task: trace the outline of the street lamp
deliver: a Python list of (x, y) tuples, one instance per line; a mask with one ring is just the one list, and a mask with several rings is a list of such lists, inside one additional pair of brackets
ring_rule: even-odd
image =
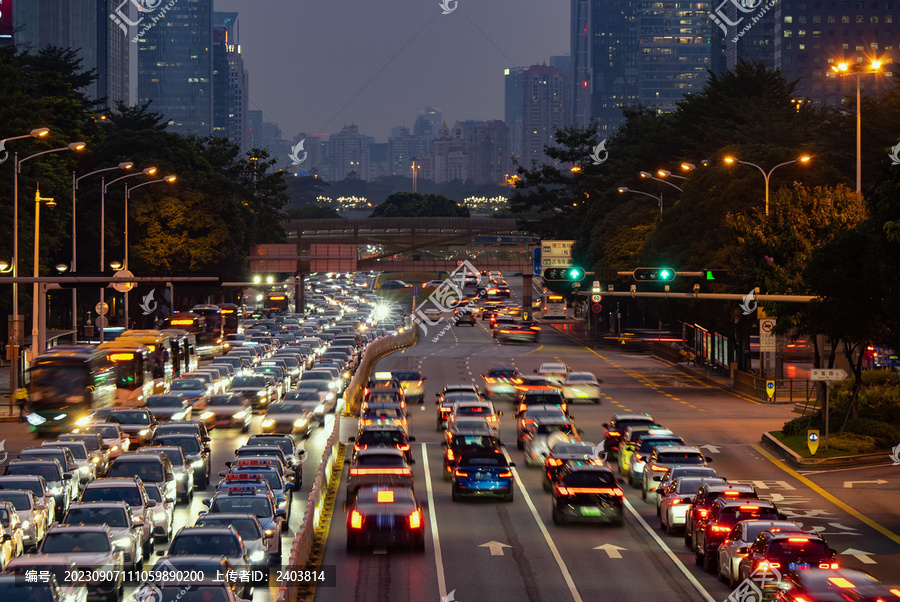
[[(100, 261), (100, 271), (105, 270), (105, 194), (109, 186), (118, 181), (128, 178), (143, 175), (153, 176), (158, 171), (156, 167), (148, 167), (137, 173), (128, 174), (115, 179), (106, 184), (104, 175), (101, 179), (101, 238)], [(100, 294), (100, 304), (102, 308), (105, 301), (105, 289), (107, 285), (102, 284)], [(100, 343), (104, 342), (105, 331), (101, 325), (100, 330)], [(116, 270), (121, 269), (121, 265), (119, 268), (113, 267)]]
[[(14, 153), (14, 217), (13, 221), (14, 231), (13, 266), (13, 278), (17, 277), (18, 273), (18, 175), (21, 171), (21, 165), (26, 161), (41, 155), (69, 150), (79, 151), (85, 149), (85, 144), (81, 142), (76, 142), (63, 147), (42, 151), (18, 160), (18, 153)], [(18, 348), (21, 344), (24, 333), (19, 333), (18, 290), (18, 284), (13, 282), (13, 307), (14, 321), (12, 346), (16, 347), (15, 356), (11, 361), (10, 390), (11, 395), (18, 387)], [(43, 137), (49, 134), (49, 128), (38, 128), (31, 131), (28, 136), (15, 137), (6, 140), (11, 140), (29, 137)]]
[[(78, 184), (82, 179), (95, 174), (115, 170), (122, 170), (126, 171), (132, 169), (134, 166), (132, 162), (121, 162), (117, 166), (97, 170), (77, 177), (75, 171), (72, 172), (72, 206), (73, 210), (72, 221), (72, 255), (71, 272), (76, 273), (76, 262), (76, 191), (78, 188)], [(72, 287), (72, 319), (73, 343), (77, 343), (77, 287)]]
[(843, 61), (837, 65), (832, 66), (832, 70), (841, 76), (852, 74), (856, 76), (856, 128), (857, 132), (856, 139), (857, 171), (856, 186), (857, 193), (861, 192), (861, 97), (860, 78), (863, 73), (879, 73), (882, 62), (874, 59), (867, 70), (859, 63), (849, 64)]
[[(32, 360), (43, 353), (44, 340), (42, 334), (43, 330), (40, 319), (41, 314), (40, 310), (41, 292), (41, 285), (35, 280), (34, 287), (33, 298), (32, 343)], [(54, 208), (57, 204), (52, 197), (40, 197), (39, 186), (37, 186), (35, 196), (35, 225), (34, 246), (33, 269), (34, 277), (38, 279), (39, 273), (39, 240), (40, 218), (40, 203), (45, 202), (50, 209)]]
[(644, 171), (640, 171), (640, 177), (650, 179), (665, 183), (670, 186), (682, 192), (683, 192), (682, 188), (672, 183), (660, 178), (654, 176), (648, 172)]
[(670, 171), (666, 170), (658, 170), (657, 173), (661, 178), (670, 177), (678, 178), (679, 179), (684, 180), (688, 179), (686, 177), (674, 174)]
[(734, 162), (753, 166), (760, 170), (764, 177), (765, 181), (765, 215), (768, 216), (769, 202), (769, 183), (772, 172), (779, 167), (799, 162), (806, 163), (812, 158), (809, 156), (802, 156), (796, 159), (778, 164), (767, 173), (760, 166), (753, 163), (738, 160), (732, 157), (725, 157), (724, 161), (729, 164), (734, 163)]
[(662, 195), (658, 196), (644, 192), (631, 189), (627, 187), (618, 187), (618, 193), (632, 193), (647, 196), (655, 199), (658, 201), (661, 217), (663, 212), (663, 199)]
[(118, 261), (112, 261), (114, 262), (110, 262), (110, 268), (116, 271), (123, 269), (123, 263)]
[(9, 261), (8, 263), (6, 260), (0, 260), (0, 273), (8, 273), (12, 271), (12, 266)]
[[(173, 184), (176, 180), (176, 176), (170, 175), (163, 178), (153, 180), (139, 184), (130, 188), (126, 183), (125, 190), (125, 213), (124, 218), (125, 222), (124, 255), (124, 270), (128, 270), (129, 264), (128, 260), (129, 256), (128, 219), (128, 203), (131, 191), (147, 185), (164, 182)], [(124, 308), (125, 328), (129, 329), (129, 319), (128, 290), (124, 292)]]

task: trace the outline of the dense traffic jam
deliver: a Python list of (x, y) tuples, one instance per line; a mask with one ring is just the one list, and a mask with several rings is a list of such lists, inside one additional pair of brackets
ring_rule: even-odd
[[(305, 451), (299, 444), (343, 409), (343, 394), (369, 343), (401, 331), (403, 309), (362, 290), (358, 277), (323, 281), (327, 293), (311, 301), (316, 313), (292, 314), (283, 306), (244, 318), (236, 332), (223, 334), (221, 354), (201, 364), (191, 332), (172, 329), (126, 332), (99, 346), (58, 347), (36, 360), (26, 418), (33, 432), (47, 436), (5, 463), (0, 485), (0, 600), (27, 593), (34, 601), (132, 600), (161, 602), (234, 602), (251, 598), (287, 560), (281, 533), (287, 532), (295, 493), (302, 486)], [(426, 396), (425, 375), (413, 368), (371, 372), (363, 390), (355, 434), (349, 438), (342, 491), (347, 555), (366, 549), (400, 547), (419, 554), (426, 549), (427, 511), (414, 478), (410, 410), (434, 406), (434, 426), (442, 440), (441, 471), (447, 500), (458, 503), (484, 498), (515, 505), (517, 470), (539, 470), (553, 526), (599, 523), (621, 528), (629, 519), (628, 486), (656, 508), (660, 530), (693, 551), (697, 565), (737, 589), (754, 578), (764, 599), (788, 601), (899, 599), (900, 590), (879, 583), (866, 573), (842, 568), (822, 535), (790, 520), (753, 486), (721, 478), (701, 450), (647, 414), (613, 414), (602, 435), (592, 440), (576, 425), (572, 409), (578, 404), (600, 405), (602, 384), (593, 372), (572, 370), (565, 362), (553, 360), (526, 374), (509, 362), (489, 365), (476, 382), (428, 383), (436, 398)], [(492, 294), (477, 294), (446, 317), (459, 328), (484, 320), (497, 343), (537, 342), (540, 322), (522, 319), (522, 307), (496, 299), (500, 274), (490, 275)], [(249, 435), (223, 466), (212, 466), (212, 430), (227, 429)], [(174, 529), (174, 508), (191, 504), (198, 493), (205, 508), (191, 525)], [(501, 420), (515, 422), (516, 451), (501, 440)], [(233, 575), (231, 579), (211, 581), (209, 575)]]

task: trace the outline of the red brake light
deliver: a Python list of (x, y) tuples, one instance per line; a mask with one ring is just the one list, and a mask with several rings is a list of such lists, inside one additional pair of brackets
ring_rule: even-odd
[(563, 463), (563, 461), (559, 459), (555, 458), (548, 458), (547, 463), (550, 466), (561, 466)]
[(708, 510), (706, 509), (698, 509), (697, 511), (699, 514), (701, 518), (705, 518), (707, 516), (708, 512)]
[(716, 532), (728, 532), (732, 529), (730, 528), (731, 527), (714, 525), (710, 527), (711, 531)]
[(682, 499), (678, 498), (675, 499), (670, 502), (673, 505), (681, 504), (682, 503)]
[(621, 434), (620, 432), (616, 431), (607, 431), (607, 435), (610, 436), (620, 436)]
[(466, 477), (468, 476), (468, 472), (464, 470), (457, 468), (454, 473), (454, 476), (459, 477)]
[(455, 458), (455, 457), (452, 450), (448, 448), (447, 453), (447, 458), (449, 461), (453, 461)]
[(356, 510), (351, 511), (351, 528), (356, 529), (362, 529), (362, 515)]
[(808, 543), (810, 539), (806, 538), (789, 538), (788, 541), (791, 542), (801, 542)]
[[(753, 512), (759, 510), (759, 506), (739, 506), (740, 510), (745, 511), (749, 511)], [(793, 538), (788, 541), (808, 541), (808, 539), (802, 538)]]
[(734, 491), (728, 491), (724, 492), (725, 497), (726, 496), (736, 496), (740, 495), (740, 492)]
[(418, 510), (416, 510), (409, 515), (408, 519), (409, 523), (409, 527), (412, 529), (419, 529), (422, 525), (421, 520), (421, 516)]
[(406, 443), (408, 444), (401, 445), (396, 448), (401, 451), (409, 451), (410, 449), (410, 444)]
[(512, 477), (512, 474), (510, 470), (506, 470), (498, 475), (499, 477), (504, 478), (508, 478)]

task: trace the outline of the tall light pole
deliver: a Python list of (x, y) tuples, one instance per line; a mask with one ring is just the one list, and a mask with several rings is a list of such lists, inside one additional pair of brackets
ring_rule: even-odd
[[(116, 182), (124, 179), (141, 175), (146, 175), (150, 176), (155, 175), (157, 171), (157, 167), (148, 167), (137, 173), (129, 174), (115, 179), (106, 184), (104, 175), (101, 179), (101, 236), (100, 259), (100, 268), (101, 272), (105, 271), (105, 194), (109, 186)], [(105, 289), (106, 285), (102, 285), (100, 292), (100, 306), (102, 307), (105, 302)], [(104, 337), (105, 333), (102, 325), (103, 321), (101, 319), (100, 334), (100, 343), (104, 342)]]
[[(41, 334), (44, 330), (41, 328), (40, 313), (41, 291), (42, 285), (35, 281), (33, 296), (32, 345), (32, 361), (39, 355), (43, 353), (44, 340)], [(50, 197), (41, 197), (39, 191), (39, 185), (37, 185), (35, 195), (35, 228), (34, 243), (33, 274), (36, 279), (39, 275), (39, 242), (40, 220), (40, 202), (46, 202), (49, 208), (54, 208), (56, 204), (55, 200)]]
[[(128, 270), (129, 266), (128, 260), (129, 256), (128, 221), (128, 203), (131, 191), (147, 185), (164, 182), (169, 183), (174, 183), (177, 179), (175, 175), (170, 175), (163, 178), (153, 180), (139, 184), (130, 188), (126, 183), (125, 192), (125, 237), (124, 242), (125, 246), (124, 255), (124, 270)], [(125, 328), (129, 330), (129, 318), (128, 289), (124, 294), (124, 306)]]
[(768, 216), (769, 211), (769, 186), (771, 174), (779, 167), (799, 162), (806, 163), (812, 158), (809, 156), (802, 156), (796, 159), (778, 164), (766, 173), (764, 169), (758, 165), (749, 162), (738, 160), (732, 157), (725, 157), (724, 160), (727, 164), (735, 163), (739, 163), (756, 167), (763, 174), (765, 181), (765, 215)]
[[(70, 150), (79, 151), (86, 147), (84, 143), (76, 142), (63, 147), (39, 152), (19, 160), (16, 152), (14, 156), (14, 238), (13, 261), (13, 277), (18, 276), (18, 175), (21, 170), (22, 163), (35, 157), (46, 154)], [(19, 332), (18, 291), (18, 285), (13, 283), (13, 292), (14, 336), (15, 357), (11, 362), (11, 372), (10, 383), (11, 395), (18, 387), (18, 364), (19, 360), (18, 349), (24, 338), (24, 333)], [(39, 128), (32, 131), (28, 136), (42, 137), (49, 133), (48, 128)]]
[(863, 73), (879, 73), (882, 61), (873, 60), (867, 70), (859, 63), (850, 64), (842, 62), (835, 66), (832, 66), (832, 70), (842, 76), (848, 74), (852, 74), (856, 76), (856, 151), (857, 167), (856, 190), (859, 194), (861, 191), (861, 95), (860, 78)]
[(658, 201), (661, 217), (663, 212), (663, 198), (661, 194), (658, 196), (648, 193), (631, 189), (627, 187), (618, 187), (618, 193), (632, 193), (647, 196), (655, 199)]
[(665, 183), (670, 186), (677, 189), (681, 192), (683, 192), (682, 188), (672, 183), (660, 178), (654, 176), (650, 173), (645, 171), (641, 171), (639, 175), (643, 178), (650, 179)]
[[(73, 275), (76, 271), (76, 231), (76, 191), (78, 188), (78, 183), (84, 178), (95, 174), (118, 169), (123, 170), (128, 170), (133, 168), (133, 163), (129, 162), (123, 162), (114, 167), (106, 168), (88, 173), (76, 178), (76, 174), (73, 169), (72, 176), (72, 254), (71, 272)], [(77, 343), (77, 287), (72, 287), (72, 317), (73, 343)]]

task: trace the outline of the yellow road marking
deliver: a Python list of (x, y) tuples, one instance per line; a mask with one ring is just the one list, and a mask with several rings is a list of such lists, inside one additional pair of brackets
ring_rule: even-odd
[(758, 445), (755, 444), (751, 447), (769, 460), (774, 465), (788, 474), (806, 485), (821, 496), (839, 507), (843, 510), (890, 539), (896, 543), (900, 543), (900, 536), (864, 515), (826, 491), (812, 481), (786, 466), (777, 458)]
[(518, 357), (535, 352), (543, 348), (544, 346), (542, 345), (537, 348), (532, 350), (518, 355), (517, 357)]

